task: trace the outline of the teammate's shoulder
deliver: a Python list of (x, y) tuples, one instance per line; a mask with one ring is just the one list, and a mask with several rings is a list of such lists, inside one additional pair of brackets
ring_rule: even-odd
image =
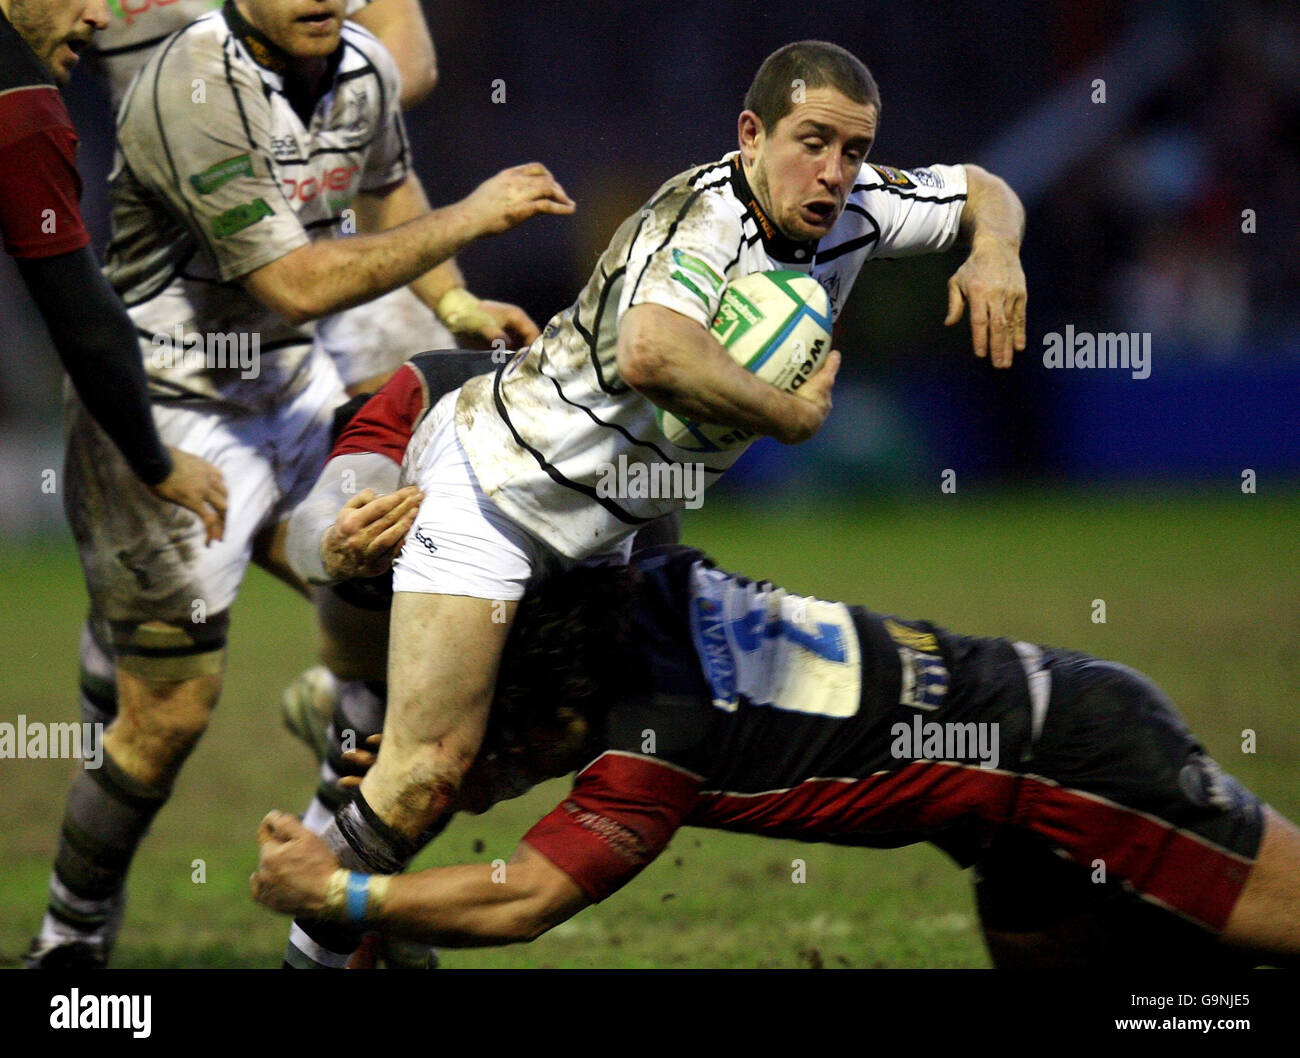
[(223, 90), (238, 90), (246, 107), (264, 98), (260, 77), (254, 64), (232, 45), (230, 28), (219, 10), (196, 20), (162, 41), (133, 81), (119, 114), (119, 141), (130, 128), (149, 129), (145, 134), (152, 142), (159, 119), (170, 126), (201, 124), (223, 116), (219, 96)]
[[(201, 17), (160, 42), (139, 75), (139, 83), (169, 83), (169, 92), (177, 90), (170, 87), (179, 83), (185, 89), (185, 99), (189, 102), (200, 87), (207, 88), (207, 79), (224, 79), (229, 75), (238, 75), (243, 64), (236, 60), (230, 62), (226, 47), (231, 32), (221, 12), (217, 11)], [(192, 83), (199, 78), (200, 84)]]
[(364, 27), (348, 19), (344, 21), (339, 45), (345, 50), (341, 72), (367, 65), (373, 67), (379, 74), (387, 79), (396, 81), (399, 77), (396, 62), (387, 48), (374, 34)]

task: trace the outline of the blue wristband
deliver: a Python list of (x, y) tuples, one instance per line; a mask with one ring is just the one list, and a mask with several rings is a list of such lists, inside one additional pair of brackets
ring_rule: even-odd
[(369, 897), (369, 887), (370, 875), (353, 871), (349, 873), (346, 890), (345, 910), (347, 921), (352, 924), (363, 924)]

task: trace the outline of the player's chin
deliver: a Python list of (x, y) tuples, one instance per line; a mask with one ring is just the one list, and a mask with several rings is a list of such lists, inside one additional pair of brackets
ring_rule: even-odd
[(836, 208), (802, 206), (799, 210), (794, 222), (801, 230), (800, 238), (805, 240), (822, 238), (830, 232), (838, 218), (839, 212)]
[(300, 28), (293, 34), (292, 46), (286, 49), (296, 58), (301, 59), (325, 58), (338, 49), (341, 35), (341, 27), (336, 26), (328, 31), (322, 31), (311, 28), (311, 23), (300, 24)]
[(65, 86), (70, 82), (73, 70), (79, 60), (78, 54), (69, 46), (64, 43), (56, 48), (47, 65), (55, 81), (61, 86)]

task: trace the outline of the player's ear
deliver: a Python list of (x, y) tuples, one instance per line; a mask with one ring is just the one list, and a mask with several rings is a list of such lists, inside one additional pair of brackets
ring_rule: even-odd
[(764, 130), (762, 121), (756, 113), (750, 110), (743, 110), (739, 116), (738, 121), (738, 138), (741, 154), (746, 163), (752, 164), (756, 158), (764, 137)]

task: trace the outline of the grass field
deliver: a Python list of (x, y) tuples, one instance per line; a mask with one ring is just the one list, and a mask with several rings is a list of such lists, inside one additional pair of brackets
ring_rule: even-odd
[[(937, 622), (966, 633), (1004, 634), (1083, 649), (1139, 667), (1165, 686), (1219, 762), (1293, 819), (1300, 818), (1300, 654), (1296, 646), (1300, 623), (1300, 497), (1243, 496), (1230, 488), (1218, 499), (1152, 492), (1124, 497), (1056, 492), (949, 496), (941, 503), (885, 502), (846, 508), (770, 505), (767, 510), (711, 505), (687, 518), (685, 540), (711, 552), (722, 564), (809, 593)], [(931, 847), (871, 852), (684, 829), (666, 853), (623, 891), (527, 947), (444, 953), (444, 964), (457, 967), (794, 967), (805, 966), (966, 967), (986, 965), (967, 877)], [(250, 902), (246, 881), (255, 861), (254, 829), (265, 809), (303, 809), (315, 779), (311, 757), (279, 726), (278, 699), (284, 684), (314, 659), (310, 609), (287, 590), (255, 570), (235, 608), (227, 690), (210, 730), (134, 863), (129, 912), (114, 964), (128, 967), (278, 966), (287, 923)], [(37, 546), (0, 546), (0, 632), (4, 661), (0, 721), (75, 719), (76, 640), (85, 598), (78, 567), (66, 535)], [(15, 966), (39, 920), (70, 768), (67, 762), (2, 760), (0, 769), (0, 966)], [(507, 858), (520, 834), (557, 801), (565, 786), (557, 781), (481, 817), (459, 817), (419, 864)], [(1242, 730), (1255, 731), (1257, 753), (1242, 753)], [(806, 861), (806, 882), (791, 881), (794, 858)], [(1095, 599), (1105, 600), (1107, 621), (1093, 623)]]

